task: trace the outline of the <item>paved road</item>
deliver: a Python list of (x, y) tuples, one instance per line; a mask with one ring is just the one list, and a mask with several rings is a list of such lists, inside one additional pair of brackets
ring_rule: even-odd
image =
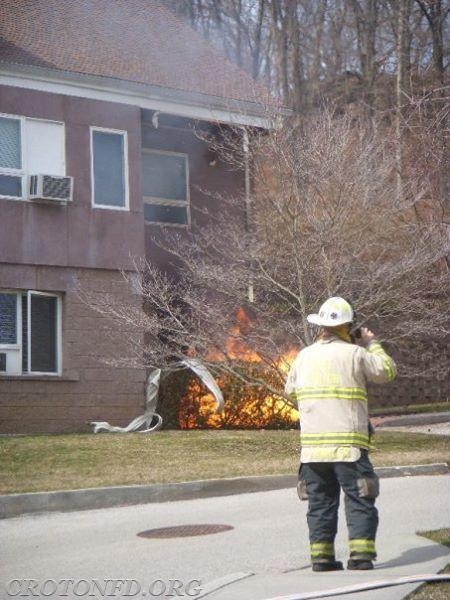
[[(157, 579), (201, 580), (204, 590), (219, 579), (241, 573), (255, 575), (206, 596), (212, 600), (255, 600), (312, 588), (305, 518), (306, 504), (299, 502), (294, 490), (279, 490), (269, 492), (109, 509), (21, 517), (0, 522), (0, 580), (1, 598), (7, 598), (5, 586), (8, 581), (17, 578), (37, 579), (40, 583), (49, 578), (58, 581), (62, 579), (137, 579), (145, 587)], [(450, 561), (447, 549), (415, 536), (416, 531), (450, 526), (450, 476), (423, 476), (382, 480), (382, 494), (379, 500), (380, 524), (378, 545), (379, 559), (375, 573), (377, 578), (420, 573)], [(196, 523), (219, 523), (233, 526), (233, 530), (213, 535), (199, 537), (153, 540), (137, 537), (138, 532), (153, 528)], [(323, 580), (327, 585), (348, 584), (361, 579), (366, 574), (345, 572), (332, 577), (315, 574), (314, 586)], [(346, 537), (343, 514), (337, 541), (338, 558), (346, 559)], [(384, 593), (384, 598), (400, 598), (407, 589), (404, 585), (391, 595)]]

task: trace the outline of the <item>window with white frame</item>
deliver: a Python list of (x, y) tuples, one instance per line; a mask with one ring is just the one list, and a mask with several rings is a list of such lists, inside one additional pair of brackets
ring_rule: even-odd
[(94, 207), (121, 210), (128, 210), (129, 206), (128, 189), (127, 136), (126, 131), (118, 131), (91, 127), (91, 160), (92, 182), (92, 203)]
[(59, 295), (35, 291), (16, 291), (2, 290), (0, 294), (0, 374), (5, 375), (36, 374), (59, 374), (61, 369), (61, 299)]
[(65, 175), (65, 132), (63, 123), (20, 116), (0, 114), (0, 198), (17, 199), (27, 199), (27, 176), (41, 174), (60, 176)]
[(176, 225), (185, 225), (189, 223), (189, 183), (188, 156), (185, 154), (155, 151), (144, 149), (142, 155), (142, 179), (144, 202), (144, 217), (147, 222)]

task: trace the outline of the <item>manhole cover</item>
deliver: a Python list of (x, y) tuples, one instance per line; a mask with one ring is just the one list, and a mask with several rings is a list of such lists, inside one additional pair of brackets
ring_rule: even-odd
[(160, 528), (148, 530), (138, 533), (138, 537), (151, 538), (163, 538), (186, 537), (192, 536), (209, 535), (234, 529), (232, 526), (220, 524), (195, 524), (193, 525), (186, 525)]

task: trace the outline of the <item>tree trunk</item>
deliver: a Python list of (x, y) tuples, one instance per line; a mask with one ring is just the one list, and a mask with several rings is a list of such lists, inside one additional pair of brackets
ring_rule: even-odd
[(403, 97), (404, 75), (404, 68), (405, 64), (404, 59), (405, 15), (405, 11), (407, 0), (397, 0), (396, 45), (397, 70), (396, 75), (396, 99), (395, 122), (396, 146), (396, 156), (397, 204), (400, 205), (403, 199), (403, 158), (402, 135), (402, 111)]
[[(445, 108), (445, 78), (444, 55), (443, 32), (444, 22), (450, 9), (444, 9), (442, 0), (416, 0), (429, 25), (432, 37), (433, 49), (433, 61), (439, 86), (436, 95), (438, 101), (437, 104), (440, 110), (448, 112)], [(450, 218), (449, 178), (448, 147), (446, 133), (446, 119), (444, 114), (438, 121), (438, 137), (440, 148), (439, 173), (439, 185), (441, 201), (445, 214), (443, 218)]]
[(258, 9), (258, 14), (254, 38), (255, 39), (252, 55), (252, 76), (256, 79), (259, 74), (260, 66), (261, 49), (262, 29), (265, 11), (265, 0), (259, 0)]

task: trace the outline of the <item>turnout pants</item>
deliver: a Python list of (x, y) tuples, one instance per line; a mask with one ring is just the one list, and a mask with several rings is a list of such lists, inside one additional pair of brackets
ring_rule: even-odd
[(304, 463), (300, 465), (298, 490), (300, 498), (308, 501), (307, 519), (310, 539), (312, 562), (326, 562), (335, 560), (334, 541), (337, 532), (338, 512), (341, 487), (345, 495), (345, 509), (349, 540), (350, 557), (354, 559), (368, 559), (372, 560), (376, 558), (375, 539), (378, 523), (378, 512), (374, 504), (379, 491), (378, 478), (368, 457), (368, 452), (361, 449), (361, 458), (355, 462), (328, 462)]

